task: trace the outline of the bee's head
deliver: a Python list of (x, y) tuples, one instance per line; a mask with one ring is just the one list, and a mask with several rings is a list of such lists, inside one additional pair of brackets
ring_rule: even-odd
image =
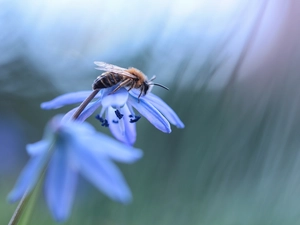
[(143, 82), (141, 87), (141, 91), (138, 97), (138, 99), (142, 96), (140, 95), (145, 95), (149, 92), (150, 92), (153, 86), (156, 85), (154, 86), (159, 86), (167, 90), (169, 90), (168, 88), (160, 84), (155, 83), (151, 82), (155, 79), (155, 76), (154, 76), (148, 81), (147, 79)]
[(143, 84), (144, 88), (143, 86), (143, 95), (145, 95), (149, 92), (150, 92), (152, 88), (146, 80)]

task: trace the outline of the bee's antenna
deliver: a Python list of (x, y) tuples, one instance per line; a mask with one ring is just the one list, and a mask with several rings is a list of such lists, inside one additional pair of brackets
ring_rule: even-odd
[(161, 84), (156, 83), (152, 83), (149, 85), (153, 85), (161, 87), (167, 90), (169, 90), (169, 88)]
[(157, 77), (155, 75), (150, 79), (148, 84), (151, 85), (153, 85), (161, 87), (167, 90), (168, 90), (170, 89), (165, 86), (161, 84), (150, 82), (152, 81)]
[(157, 78), (156, 77), (155, 74), (149, 81), (151, 82), (152, 81)]

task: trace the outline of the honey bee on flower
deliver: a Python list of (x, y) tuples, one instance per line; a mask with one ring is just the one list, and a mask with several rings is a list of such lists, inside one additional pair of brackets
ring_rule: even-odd
[(146, 95), (150, 89), (150, 87), (154, 85), (159, 86), (167, 90), (168, 88), (160, 84), (151, 82), (157, 77), (153, 76), (149, 81), (145, 74), (139, 70), (135, 68), (131, 67), (127, 69), (103, 62), (94, 62), (98, 67), (95, 69), (107, 71), (97, 77), (92, 86), (94, 90), (111, 87), (117, 84), (117, 87), (111, 92), (114, 93), (123, 87), (129, 87), (128, 91), (134, 88), (136, 89), (140, 89), (140, 93), (138, 99), (143, 95), (141, 94)]
[[(184, 124), (173, 110), (164, 101), (154, 94), (150, 93), (151, 87), (155, 85), (168, 89), (160, 84), (153, 83), (154, 77), (149, 80), (142, 72), (134, 68), (125, 69), (114, 65), (102, 62), (94, 62), (98, 66), (96, 69), (106, 71), (95, 80), (92, 86), (95, 94), (91, 99), (91, 91), (83, 91), (70, 93), (62, 95), (50, 101), (42, 103), (41, 107), (46, 110), (59, 108), (66, 105), (77, 103), (81, 103), (81, 105), (68, 112), (63, 118), (66, 120), (72, 119), (77, 112), (76, 120), (83, 121), (90, 117), (98, 108), (100, 110), (95, 117), (100, 121), (102, 126), (108, 127), (117, 140), (132, 146), (136, 140), (136, 130), (135, 123), (143, 116), (159, 130), (166, 133), (171, 133), (170, 123), (179, 128), (184, 128)], [(86, 99), (89, 99), (88, 103), (80, 111), (78, 110)], [(140, 115), (135, 112), (138, 111)]]

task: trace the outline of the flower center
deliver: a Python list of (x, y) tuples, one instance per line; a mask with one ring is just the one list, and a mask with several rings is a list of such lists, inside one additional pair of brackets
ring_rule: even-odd
[[(122, 118), (124, 117), (124, 114), (121, 113), (121, 109), (119, 108), (120, 109), (115, 109), (114, 112), (117, 118), (118, 119), (114, 119), (110, 122), (117, 124), (121, 122), (121, 124), (120, 126), (124, 125), (123, 122)], [(109, 124), (107, 119), (103, 118), (103, 113), (104, 115), (105, 110), (103, 107), (101, 111), (95, 118), (98, 119), (101, 123), (101, 125), (105, 127), (109, 127)], [(130, 123), (134, 123), (138, 121), (141, 117), (142, 116), (136, 115), (135, 115), (132, 109), (132, 108), (129, 107), (129, 110), (131, 114), (129, 116), (129, 121)]]

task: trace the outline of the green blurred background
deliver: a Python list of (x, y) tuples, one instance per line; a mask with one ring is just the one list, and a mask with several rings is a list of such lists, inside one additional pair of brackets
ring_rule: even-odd
[[(144, 150), (144, 158), (133, 165), (119, 165), (123, 172), (133, 193), (133, 202), (126, 206), (112, 201), (81, 178), (71, 216), (65, 224), (80, 225), (151, 225), (155, 224), (164, 225), (201, 224), (206, 225), (278, 225), (300, 224), (300, 142), (299, 138), (300, 108), (299, 102), (300, 68), (300, 3), (296, 0), (264, 0), (244, 1), (240, 0), (162, 1), (70, 1), (18, 1), (0, 0), (0, 218), (0, 224), (7, 224), (17, 205), (6, 203), (6, 196), (13, 186), (19, 173), (28, 160), (24, 145), (37, 141), (41, 138), (45, 124), (54, 115), (67, 112), (72, 106), (52, 111), (42, 111), (39, 106), (41, 102), (46, 101), (66, 92), (91, 89), (92, 82), (100, 73), (94, 69), (93, 61), (103, 61), (125, 67), (133, 66), (140, 69), (150, 77), (155, 74), (158, 82), (170, 87), (170, 92), (156, 88), (152, 91), (161, 97), (175, 110), (186, 126), (184, 130), (172, 127), (172, 134), (164, 134), (157, 130), (144, 118), (137, 123), (138, 138), (135, 146)], [(41, 195), (33, 216), (31, 225), (55, 224)], [(94, 118), (88, 118), (99, 131), (109, 134)]]

